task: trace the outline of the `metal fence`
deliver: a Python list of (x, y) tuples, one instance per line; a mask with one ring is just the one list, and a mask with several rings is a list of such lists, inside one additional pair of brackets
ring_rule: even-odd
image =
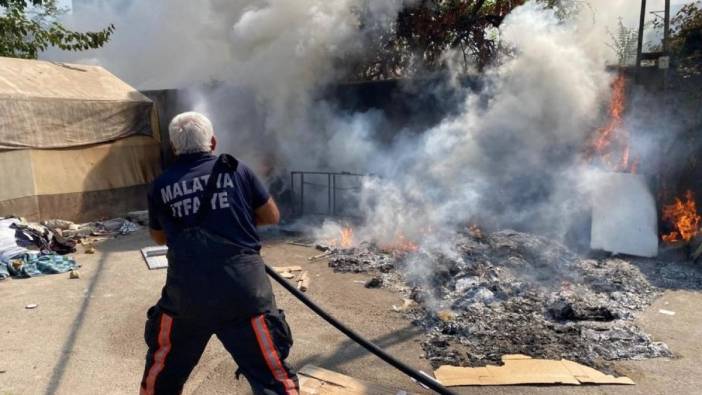
[(353, 205), (357, 202), (357, 194), (361, 189), (361, 183), (366, 174), (343, 172), (301, 171), (291, 171), (290, 187), (292, 194), (292, 203), (295, 215), (302, 215), (355, 216), (356, 212), (350, 212), (349, 208), (354, 209)]

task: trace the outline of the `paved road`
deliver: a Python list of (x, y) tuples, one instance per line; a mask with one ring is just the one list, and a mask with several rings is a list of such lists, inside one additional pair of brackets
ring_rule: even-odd
[[(67, 274), (23, 280), (7, 280), (0, 283), (1, 332), (0, 353), (0, 394), (136, 394), (142, 372), (145, 347), (142, 337), (146, 309), (158, 298), (166, 271), (147, 271), (138, 249), (149, 244), (144, 230), (132, 235), (100, 244), (95, 255), (75, 255), (83, 266), (80, 279), (70, 281)], [(465, 388), (457, 392), (468, 394), (560, 394), (564, 393), (601, 394), (689, 394), (700, 393), (702, 384), (702, 293), (688, 290), (670, 290), (641, 317), (641, 324), (658, 340), (666, 341), (677, 355), (677, 359), (623, 362), (616, 365), (638, 383), (629, 387), (511, 387)], [(421, 359), (418, 330), (390, 307), (401, 302), (399, 296), (387, 290), (367, 289), (362, 286), (363, 275), (332, 273), (323, 262), (309, 263), (305, 258), (318, 253), (311, 249), (270, 241), (264, 249), (264, 258), (272, 265), (300, 265), (310, 272), (312, 281), (308, 294), (340, 319), (418, 369), (430, 371), (428, 364)], [(366, 380), (418, 392), (420, 388), (406, 378), (349, 341), (276, 286), (279, 305), (285, 309), (295, 337), (295, 343), (290, 360), (296, 367), (310, 363)], [(246, 394), (250, 392), (244, 380), (236, 382), (233, 376), (235, 366), (219, 342), (214, 337), (186, 387), (185, 394)], [(676, 311), (675, 317), (657, 313), (660, 308)], [(39, 304), (35, 310), (25, 310), (25, 304)]]

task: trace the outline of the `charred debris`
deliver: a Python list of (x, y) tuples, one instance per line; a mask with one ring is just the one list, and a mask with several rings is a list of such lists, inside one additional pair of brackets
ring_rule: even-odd
[(424, 356), (434, 365), (480, 366), (499, 363), (504, 354), (524, 354), (535, 358), (570, 359), (599, 369), (610, 370), (610, 361), (643, 359), (674, 356), (665, 343), (657, 342), (636, 325), (635, 318), (666, 288), (702, 288), (702, 277), (694, 265), (628, 257), (583, 257), (558, 242), (541, 236), (508, 230), (485, 234), (473, 231), (459, 232), (451, 242), (451, 253), (422, 250), (389, 251), (367, 242), (347, 248), (321, 243), (316, 246), (329, 258), (329, 266), (336, 272), (361, 272), (373, 275), (367, 287), (385, 287), (403, 294), (406, 298), (403, 306), (393, 308), (424, 329), (422, 344)]

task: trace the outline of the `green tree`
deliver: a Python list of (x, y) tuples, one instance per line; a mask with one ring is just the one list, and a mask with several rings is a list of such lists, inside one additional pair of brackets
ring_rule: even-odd
[[(670, 51), (673, 56), (674, 65), (682, 75), (702, 74), (702, 1), (693, 1), (682, 6), (675, 15), (671, 18), (670, 25), (670, 40), (669, 45)], [(663, 22), (660, 20), (656, 20), (653, 25), (659, 30), (663, 30)]]
[(94, 32), (78, 32), (67, 29), (56, 20), (57, 16), (64, 12), (57, 4), (57, 0), (0, 0), (0, 56), (21, 58), (36, 59), (39, 53), (51, 47), (57, 47), (63, 50), (78, 51), (102, 47), (109, 40), (114, 30), (114, 25), (110, 25), (102, 30)]
[(679, 58), (679, 68), (685, 74), (698, 74), (702, 73), (702, 2), (697, 1), (683, 6), (671, 20), (671, 39), (670, 48)]
[[(351, 66), (350, 78), (358, 80), (373, 80), (403, 77), (444, 70), (447, 66), (447, 54), (453, 59), (461, 61), (464, 71), (474, 68), (480, 70), (493, 63), (501, 50), (498, 29), (507, 15), (527, 0), (416, 0), (407, 3), (395, 18), (382, 20), (374, 17), (362, 5), (357, 11), (361, 27), (366, 34), (363, 44), (363, 57), (354, 60)], [(564, 20), (576, 15), (588, 2), (581, 0), (535, 0), (544, 6), (553, 9), (558, 17)]]
[(376, 25), (368, 26), (367, 21), (373, 18), (366, 18), (363, 9), (359, 10), (360, 21), (368, 35), (365, 46), (370, 57), (362, 60), (354, 71), (356, 78), (372, 80), (412, 75), (419, 71), (430, 72), (442, 69), (445, 65), (445, 54), (449, 51), (457, 51), (463, 59), (464, 66), (474, 65), (481, 69), (493, 60), (497, 50), (497, 40), (496, 29), (508, 13), (517, 6), (522, 4), (525, 0), (418, 0), (409, 4), (401, 10), (396, 19), (391, 21), (373, 20)]

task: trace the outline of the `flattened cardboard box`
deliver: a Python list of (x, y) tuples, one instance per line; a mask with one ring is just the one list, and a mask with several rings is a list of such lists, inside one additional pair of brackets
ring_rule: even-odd
[(435, 378), (445, 386), (475, 386), (498, 385), (536, 384), (563, 384), (570, 385), (593, 384), (607, 384), (634, 385), (633, 381), (627, 377), (616, 377), (602, 373), (592, 368), (567, 360), (541, 360), (522, 355), (517, 354), (502, 356), (503, 366), (490, 366), (471, 368), (448, 366), (441, 366), (434, 372)]

